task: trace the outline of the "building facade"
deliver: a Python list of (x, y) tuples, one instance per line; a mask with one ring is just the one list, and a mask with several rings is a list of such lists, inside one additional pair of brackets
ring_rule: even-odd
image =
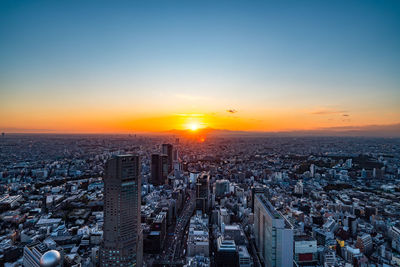
[(168, 157), (167, 155), (153, 154), (151, 157), (151, 184), (156, 185), (154, 186), (163, 185), (167, 183), (168, 171), (169, 166), (168, 163)]
[(257, 246), (260, 257), (263, 260), (266, 267), (278, 267), (293, 266), (293, 228), (283, 217), (280, 213), (278, 213), (267, 199), (265, 195), (261, 194), (256, 194), (254, 203), (255, 213), (254, 219), (255, 235), (256, 246)]
[(202, 173), (197, 177), (196, 186), (196, 209), (198, 210), (202, 210), (203, 213), (208, 213), (208, 212), (210, 205), (210, 192), (209, 185), (210, 175), (207, 173)]
[(306, 235), (298, 235), (294, 237), (294, 259), (298, 266), (317, 266), (318, 260), (317, 241), (314, 239)]
[(143, 244), (140, 213), (141, 197), (140, 158), (135, 155), (125, 155), (123, 156), (117, 156), (109, 160), (106, 165), (104, 180), (104, 227), (103, 242), (100, 256), (101, 258), (101, 266), (142, 266), (142, 262)]
[(162, 144), (162, 154), (167, 155), (168, 159), (167, 157), (168, 163), (167, 167), (168, 169), (168, 173), (170, 173), (173, 169), (173, 145), (171, 144)]

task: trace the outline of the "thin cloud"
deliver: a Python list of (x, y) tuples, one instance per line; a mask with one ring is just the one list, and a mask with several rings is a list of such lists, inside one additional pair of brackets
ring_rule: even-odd
[(233, 114), (239, 112), (237, 110), (233, 109), (229, 109), (225, 111), (228, 111), (226, 112)]
[(310, 114), (315, 115), (323, 115), (340, 114), (345, 113), (348, 111), (341, 110), (325, 109), (320, 109), (322, 110), (317, 110), (309, 112)]
[(349, 117), (351, 115), (347, 114), (344, 114), (341, 116), (345, 117)]

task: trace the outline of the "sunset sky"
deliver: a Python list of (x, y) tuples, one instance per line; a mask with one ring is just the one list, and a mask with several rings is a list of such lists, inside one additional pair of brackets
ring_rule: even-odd
[(400, 122), (400, 1), (247, 1), (144, 1), (138, 4), (131, 1), (6, 1), (0, 1), (0, 131), (17, 132), (110, 133), (158, 131), (196, 127), (252, 131), (280, 131), (314, 129), (329, 127), (396, 124)]

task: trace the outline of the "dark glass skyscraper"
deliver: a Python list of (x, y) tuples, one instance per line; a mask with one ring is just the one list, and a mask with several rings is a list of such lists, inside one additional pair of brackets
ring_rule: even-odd
[(168, 157), (168, 173), (170, 173), (173, 169), (173, 145), (171, 144), (162, 144), (162, 154), (167, 155)]
[(161, 175), (162, 183), (164, 184), (168, 183), (167, 179), (169, 172), (169, 165), (168, 161), (169, 159), (167, 155), (161, 155)]
[(203, 213), (208, 213), (209, 208), (210, 204), (210, 192), (209, 185), (210, 175), (207, 173), (202, 173), (197, 177), (196, 186), (196, 209), (198, 210), (202, 210)]
[(151, 184), (156, 185), (160, 185), (161, 179), (161, 171), (162, 173), (161, 167), (161, 163), (160, 155), (158, 154), (152, 154), (151, 159), (151, 181), (150, 179)]
[(104, 199), (104, 236), (101, 252), (101, 266), (142, 266), (143, 241), (140, 217), (141, 193), (140, 164), (140, 158), (136, 155), (125, 155), (123, 156), (116, 156), (108, 161), (105, 168), (104, 185), (105, 192)]
[(162, 185), (167, 183), (168, 171), (168, 157), (167, 155), (153, 154), (151, 158), (151, 180), (150, 182), (154, 185)]

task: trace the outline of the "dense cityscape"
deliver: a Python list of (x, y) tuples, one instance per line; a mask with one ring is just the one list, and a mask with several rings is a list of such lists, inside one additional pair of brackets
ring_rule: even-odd
[(202, 138), (171, 135), (101, 135), (3, 134), (0, 138), (0, 266), (85, 266), (181, 266), (194, 267), (325, 266), (400, 266), (400, 140), (393, 138), (331, 137), (259, 137), (221, 136)]
[(0, 0), (0, 267), (383, 267), (400, 266), (400, 0), (268, 1), (204, 0), (96, 1)]

